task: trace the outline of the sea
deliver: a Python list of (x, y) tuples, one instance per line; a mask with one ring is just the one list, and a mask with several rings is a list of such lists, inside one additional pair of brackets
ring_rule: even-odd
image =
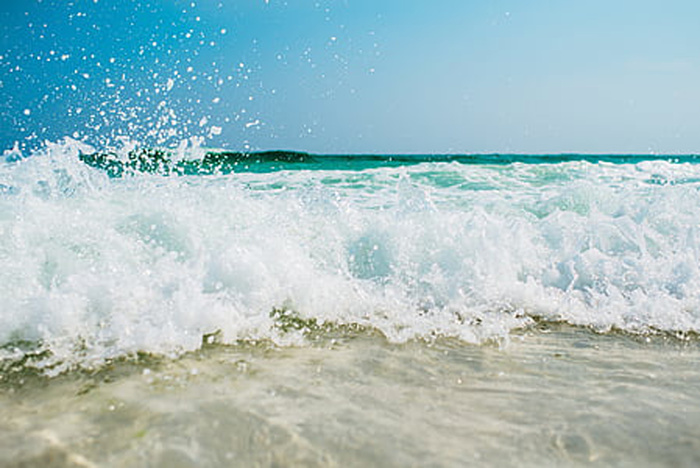
[(99, 148), (68, 138), (30, 151), (7, 150), (0, 160), (0, 465), (10, 467), (189, 466), (699, 466), (700, 453), (700, 155), (391, 155), (323, 155), (288, 151), (232, 152), (185, 144), (177, 148)]

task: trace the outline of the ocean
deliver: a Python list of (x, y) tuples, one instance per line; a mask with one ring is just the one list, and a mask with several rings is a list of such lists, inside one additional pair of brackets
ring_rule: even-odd
[(68, 138), (28, 153), (5, 151), (0, 170), (0, 465), (16, 466), (697, 466), (700, 454), (700, 157), (692, 155), (322, 155), (283, 151), (240, 153), (186, 146), (170, 150), (98, 149)]

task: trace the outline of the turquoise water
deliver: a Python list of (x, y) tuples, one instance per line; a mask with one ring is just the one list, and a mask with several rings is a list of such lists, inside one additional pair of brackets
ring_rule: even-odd
[(700, 162), (700, 155), (601, 155), (572, 154), (544, 155), (515, 154), (427, 155), (415, 154), (379, 155), (367, 154), (345, 155), (327, 155), (288, 151), (244, 152), (233, 152), (221, 150), (201, 150), (196, 154), (185, 154), (170, 150), (141, 149), (119, 154), (112, 152), (81, 153), (80, 159), (91, 166), (99, 168), (116, 177), (137, 172), (158, 173), (162, 175), (204, 175), (249, 172), (271, 172), (285, 170), (360, 170), (401, 167), (429, 163), (454, 163), (470, 165), (553, 164), (576, 162), (623, 164), (636, 164), (652, 161), (663, 161), (680, 164)]

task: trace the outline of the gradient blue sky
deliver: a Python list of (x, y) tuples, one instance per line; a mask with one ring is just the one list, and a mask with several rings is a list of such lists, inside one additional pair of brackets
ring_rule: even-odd
[(618, 153), (700, 153), (700, 2), (688, 0), (649, 1), (607, 0), (454, 1), (290, 0), (185, 1), (173, 0), (4, 0), (0, 6), (0, 146), (5, 149), (20, 141), (30, 145), (71, 135), (102, 146), (124, 135), (148, 145), (174, 145), (184, 137), (205, 136), (208, 145), (233, 149), (290, 149), (331, 153), (442, 153), (509, 152), (524, 153), (599, 152)]

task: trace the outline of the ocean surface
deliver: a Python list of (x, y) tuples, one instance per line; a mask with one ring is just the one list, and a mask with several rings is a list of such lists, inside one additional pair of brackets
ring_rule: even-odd
[(169, 150), (99, 149), (68, 139), (27, 154), (7, 150), (0, 161), (0, 395), (3, 401), (0, 462), (71, 466), (220, 466), (224, 464), (271, 466), (456, 465), (481, 462), (502, 466), (591, 464), (692, 466), (700, 462), (700, 339), (700, 157), (637, 155), (315, 155), (291, 152), (239, 153), (187, 147)]

